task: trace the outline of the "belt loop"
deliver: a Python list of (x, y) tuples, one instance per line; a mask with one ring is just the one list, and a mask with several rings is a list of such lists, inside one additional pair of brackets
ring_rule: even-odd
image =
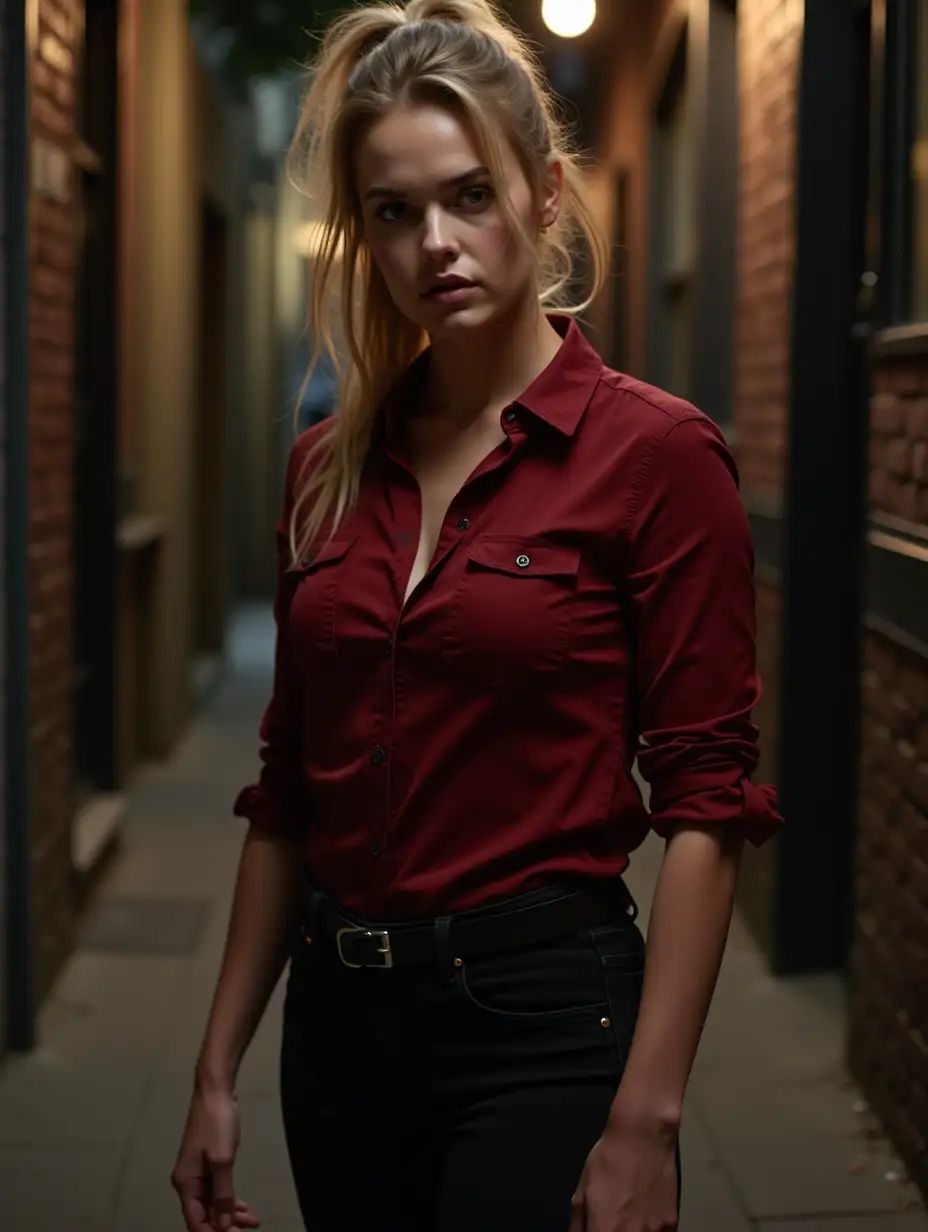
[(442, 982), (448, 983), (454, 980), (454, 957), (451, 952), (450, 943), (450, 934), (451, 916), (441, 916), (436, 918), (434, 925), (434, 940), (439, 977)]
[(624, 879), (620, 879), (626, 901), (626, 913), (629, 919), (633, 922), (637, 920), (639, 913), (639, 908)]

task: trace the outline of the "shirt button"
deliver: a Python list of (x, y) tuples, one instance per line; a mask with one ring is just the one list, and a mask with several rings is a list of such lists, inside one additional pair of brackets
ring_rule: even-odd
[(531, 563), (529, 555), (521, 554), (516, 557), (516, 563), (519, 568), (527, 568)]
[(387, 658), (392, 657), (394, 649), (393, 642), (391, 639), (388, 639), (384, 646), (384, 653)]
[(510, 423), (514, 422), (517, 417), (517, 413), (514, 409), (510, 409), (505, 412), (504, 417), (505, 422)]
[(374, 765), (377, 766), (381, 765), (387, 758), (387, 752), (381, 747), (376, 747), (371, 754), (371, 760)]
[(382, 852), (382, 847), (380, 841), (374, 840), (370, 846), (370, 854), (375, 857), (379, 856)]
[(466, 517), (461, 517), (458, 521), (456, 525), (457, 530), (461, 532), (467, 531), (470, 527), (470, 520)]

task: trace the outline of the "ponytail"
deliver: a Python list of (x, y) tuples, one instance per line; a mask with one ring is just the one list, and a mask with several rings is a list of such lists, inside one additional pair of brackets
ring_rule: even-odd
[[(591, 301), (603, 287), (609, 246), (598, 229), (579, 162), (542, 79), (541, 70), (528, 44), (490, 0), (410, 0), (403, 6), (393, 3), (367, 4), (339, 18), (329, 27), (314, 64), (291, 154), (291, 166), (305, 157), (305, 181), (322, 214), (321, 242), (314, 272), (309, 318), (315, 349), (310, 375), (322, 352), (329, 355), (339, 374), (339, 407), (305, 457), (295, 488), (290, 530), (292, 559), (302, 558), (325, 524), (333, 532), (356, 501), (376, 417), (384, 398), (428, 342), (422, 329), (399, 312), (366, 245), (354, 177), (354, 152), (365, 128), (396, 105), (434, 96), (438, 85), (443, 100), (453, 99), (485, 150), (493, 179), (501, 179), (504, 142), (512, 143), (537, 193), (555, 162), (565, 171), (561, 216), (539, 242), (540, 304), (576, 314), (585, 306), (563, 302), (573, 279), (575, 242), (584, 238), (591, 260)], [(333, 343), (328, 312), (337, 298), (346, 357)], [(505, 200), (510, 223), (525, 242), (533, 242)]]

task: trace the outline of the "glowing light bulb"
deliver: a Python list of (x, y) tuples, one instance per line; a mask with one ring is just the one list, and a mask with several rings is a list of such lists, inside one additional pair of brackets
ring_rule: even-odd
[(596, 0), (542, 0), (542, 17), (549, 30), (558, 37), (573, 38), (580, 36), (590, 29), (596, 17)]

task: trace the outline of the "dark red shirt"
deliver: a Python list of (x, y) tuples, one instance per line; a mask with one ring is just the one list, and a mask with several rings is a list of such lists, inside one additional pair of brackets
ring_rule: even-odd
[[(651, 827), (664, 837), (683, 824), (729, 826), (759, 844), (780, 825), (773, 791), (750, 783), (759, 755), (752, 711), (758, 699), (752, 543), (731, 455), (715, 424), (689, 404), (607, 368), (573, 322), (552, 318), (566, 340), (552, 363), (500, 419), (507, 438), (474, 473), (449, 507), (430, 572), (403, 608), (403, 596), (417, 550), (420, 518), (419, 488), (402, 455), (402, 410), (429, 360), (426, 352), (381, 414), (357, 505), (332, 539), (294, 571), (288, 571), (288, 529), (293, 481), (305, 452), (325, 424), (301, 436), (292, 453), (279, 535), (278, 634), (273, 695), (263, 720), (261, 781), (240, 793), (234, 811), (273, 833), (302, 840), (311, 879), (348, 909), (377, 921), (432, 917), (569, 877), (601, 879), (620, 874)], [(650, 818), (631, 772), (635, 757), (651, 789)]]

